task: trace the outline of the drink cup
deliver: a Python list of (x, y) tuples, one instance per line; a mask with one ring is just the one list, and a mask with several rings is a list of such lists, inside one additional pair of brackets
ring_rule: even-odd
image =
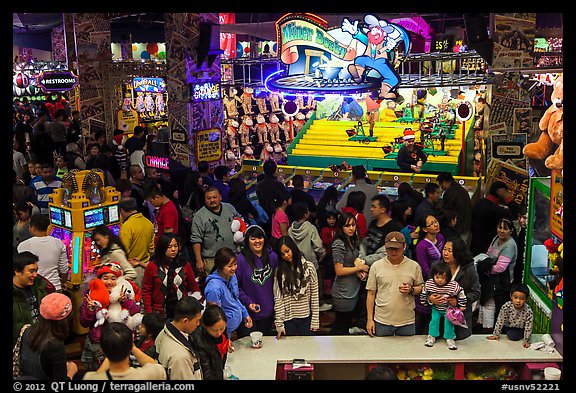
[(560, 380), (561, 374), (561, 370), (555, 367), (548, 367), (544, 368), (544, 376), (545, 380)]
[(251, 344), (253, 348), (258, 348), (262, 347), (262, 339), (263, 333), (258, 331), (255, 331), (250, 333)]

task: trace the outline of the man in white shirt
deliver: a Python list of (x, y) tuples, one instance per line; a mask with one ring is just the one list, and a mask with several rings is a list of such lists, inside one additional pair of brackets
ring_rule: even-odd
[(38, 256), (38, 274), (44, 277), (52, 283), (58, 292), (61, 292), (68, 278), (68, 274), (69, 268), (66, 247), (61, 240), (47, 234), (47, 230), (50, 222), (47, 214), (33, 214), (30, 220), (29, 231), (34, 236), (20, 243), (17, 248), (18, 252), (29, 251)]

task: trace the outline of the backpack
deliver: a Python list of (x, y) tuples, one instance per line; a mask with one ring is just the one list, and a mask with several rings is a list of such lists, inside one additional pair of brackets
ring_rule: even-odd
[(255, 219), (255, 223), (258, 225), (264, 225), (269, 222), (269, 217), (265, 210), (263, 208), (257, 201), (251, 201), (252, 205), (254, 206), (258, 213), (258, 215)]

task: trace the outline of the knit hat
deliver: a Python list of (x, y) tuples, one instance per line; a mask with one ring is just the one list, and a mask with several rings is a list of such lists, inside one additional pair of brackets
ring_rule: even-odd
[(103, 274), (110, 273), (114, 274), (118, 277), (122, 276), (123, 272), (121, 266), (118, 262), (112, 261), (113, 262), (108, 262), (99, 267), (97, 271), (97, 277), (100, 278)]
[(41, 300), (40, 309), (40, 313), (43, 318), (47, 320), (61, 320), (65, 318), (70, 314), (72, 310), (72, 306), (71, 299), (67, 296), (63, 294), (56, 292), (47, 295)]
[(415, 135), (414, 131), (410, 128), (406, 128), (404, 131), (404, 134), (403, 139), (406, 140), (411, 139), (415, 139)]
[(400, 232), (396, 231), (392, 231), (386, 236), (385, 241), (385, 247), (388, 248), (403, 248), (405, 243), (405, 239), (404, 235)]

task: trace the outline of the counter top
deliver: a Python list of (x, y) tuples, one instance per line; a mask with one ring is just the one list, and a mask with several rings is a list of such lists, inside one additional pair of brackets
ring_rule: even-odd
[[(275, 380), (277, 363), (291, 363), (293, 359), (301, 358), (313, 364), (326, 363), (334, 364), (341, 363), (473, 363), (536, 362), (562, 362), (563, 358), (555, 349), (553, 353), (523, 348), (522, 341), (509, 341), (505, 335), (498, 341), (487, 340), (487, 335), (473, 335), (465, 340), (457, 341), (458, 350), (449, 350), (441, 337), (432, 348), (424, 346), (426, 336), (413, 336), (371, 337), (363, 334), (362, 336), (301, 336), (283, 337), (279, 340), (274, 336), (264, 336), (262, 347), (257, 349), (251, 347), (250, 336), (232, 342), (236, 351), (228, 355), (227, 363), (232, 373), (241, 380)], [(539, 342), (541, 335), (533, 334), (531, 342)]]

